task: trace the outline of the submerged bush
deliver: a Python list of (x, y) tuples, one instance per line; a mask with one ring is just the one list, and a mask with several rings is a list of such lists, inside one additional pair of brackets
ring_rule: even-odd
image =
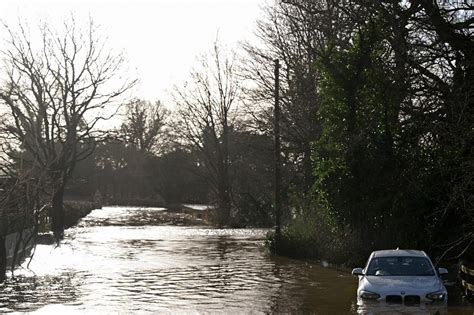
[(274, 232), (268, 234), (266, 244), (272, 253), (297, 258), (324, 260), (337, 264), (342, 264), (350, 267), (363, 264), (370, 253), (371, 247), (363, 243), (357, 233), (346, 228), (338, 226), (332, 218), (329, 211), (322, 202), (315, 203), (311, 202), (305, 205), (300, 202), (295, 210), (295, 215), (282, 229), (281, 239), (277, 241)]

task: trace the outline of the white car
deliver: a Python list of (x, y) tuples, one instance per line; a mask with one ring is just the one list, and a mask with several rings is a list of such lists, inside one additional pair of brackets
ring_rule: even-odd
[(440, 268), (436, 271), (431, 261), (425, 252), (416, 250), (396, 250), (386, 250), (376, 251), (371, 254), (365, 268), (355, 268), (352, 272), (353, 275), (359, 276), (359, 283), (357, 293), (358, 305), (372, 301), (374, 301), (408, 305), (433, 304), (447, 303), (447, 291), (440, 276), (449, 272), (444, 268)]

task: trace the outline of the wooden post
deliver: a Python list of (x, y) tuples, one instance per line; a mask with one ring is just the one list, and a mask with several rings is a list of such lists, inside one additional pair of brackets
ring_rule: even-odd
[(275, 225), (276, 223), (275, 232), (275, 237), (277, 244), (281, 237), (281, 207), (282, 209), (281, 200), (281, 156), (280, 133), (280, 117), (279, 94), (279, 70), (280, 66), (278, 58), (274, 61), (275, 63), (274, 75), (275, 77), (274, 110), (274, 134), (275, 172)]
[(2, 283), (6, 278), (7, 260), (6, 262), (7, 256), (6, 258), (7, 254), (5, 244), (5, 237), (2, 235), (0, 235), (0, 283)]

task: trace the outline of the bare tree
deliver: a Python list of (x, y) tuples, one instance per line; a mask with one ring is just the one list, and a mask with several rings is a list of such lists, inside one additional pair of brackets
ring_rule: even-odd
[(93, 152), (98, 135), (97, 126), (99, 122), (111, 118), (117, 110), (114, 106), (136, 82), (123, 78), (119, 75), (125, 59), (119, 54), (114, 54), (106, 48), (105, 42), (99, 36), (96, 26), (91, 19), (86, 28), (82, 29), (77, 26), (73, 18), (64, 22), (61, 30), (57, 31), (48, 24), (41, 25), (33, 37), (24, 25), (19, 25), (17, 32), (6, 26), (9, 36), (2, 51), (5, 63), (6, 78), (2, 83), (0, 90), (0, 99), (8, 113), (8, 119), (2, 131), (7, 138), (5, 152), (13, 152), (17, 149), (24, 151), (22, 162), (44, 171), (48, 180), (48, 192), (51, 197), (52, 228), (56, 236), (62, 237), (63, 231), (63, 197), (65, 188), (77, 162), (83, 160)]
[[(322, 75), (316, 64), (326, 40), (324, 34), (329, 17), (336, 14), (332, 4), (328, 3), (324, 14), (316, 17), (303, 9), (291, 6), (280, 2), (274, 6), (267, 7), (264, 12), (264, 18), (257, 22), (256, 35), (259, 41), (243, 45), (245, 55), (241, 75), (245, 82), (247, 107), (253, 116), (257, 126), (264, 132), (271, 133), (273, 115), (271, 110), (273, 106), (274, 82), (273, 59), (281, 60), (280, 91), (282, 112), (281, 121), (283, 150), (289, 160), (287, 164), (295, 167), (294, 177), (291, 181), (298, 184), (302, 191), (308, 192), (314, 182), (311, 158), (311, 144), (318, 139), (320, 134), (321, 124), (317, 117), (321, 101), (320, 91), (319, 87)], [(318, 2), (304, 2), (304, 7), (320, 10), (323, 4)]]
[(126, 107), (126, 116), (125, 121), (122, 126), (121, 130), (126, 142), (132, 144), (140, 153), (152, 153), (158, 150), (166, 131), (164, 129), (169, 112), (160, 101), (152, 102), (135, 99), (128, 103)]
[(176, 89), (174, 95), (175, 100), (178, 105), (176, 131), (186, 143), (190, 144), (200, 153), (207, 170), (207, 178), (214, 190), (218, 209), (218, 225), (229, 224), (232, 205), (232, 198), (229, 174), (229, 134), (234, 127), (238, 116), (236, 103), (239, 95), (240, 88), (237, 83), (235, 71), (234, 56), (223, 53), (222, 49), (215, 43), (211, 54), (202, 58), (200, 63), (200, 67), (191, 72), (191, 80), (181, 89)]

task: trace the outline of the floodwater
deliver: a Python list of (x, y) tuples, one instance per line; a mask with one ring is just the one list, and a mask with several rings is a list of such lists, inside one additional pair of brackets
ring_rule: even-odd
[[(51, 245), (38, 245), (33, 259), (26, 270), (26, 263), (4, 284), (0, 286), (0, 312), (25, 312), (48, 314), (92, 313), (96, 314), (159, 313), (171, 314), (180, 313), (290, 313), (345, 314), (371, 312), (357, 307), (355, 297), (357, 279), (347, 273), (312, 264), (269, 255), (263, 246), (266, 230), (258, 229), (215, 229), (204, 227), (188, 227), (147, 225), (163, 208), (131, 208), (109, 207), (99, 210), (95, 210), (80, 222), (78, 226), (67, 230), (64, 242), (58, 247)], [(459, 314), (474, 314), (474, 309), (462, 308), (453, 309), (448, 313)], [(412, 307), (396, 312), (410, 314), (417, 310)]]

